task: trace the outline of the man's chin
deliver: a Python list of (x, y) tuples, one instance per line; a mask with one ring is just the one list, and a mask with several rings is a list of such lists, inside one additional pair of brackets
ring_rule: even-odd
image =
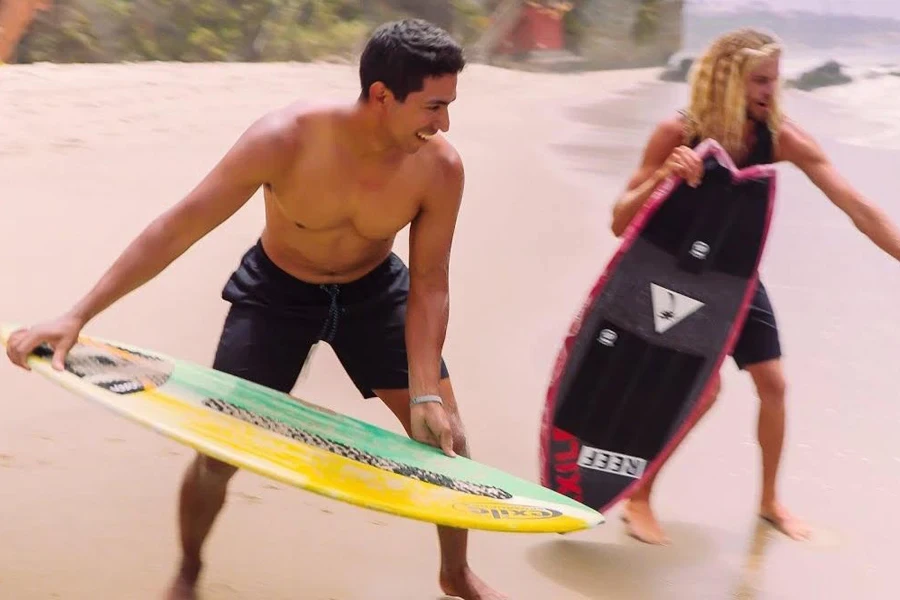
[(757, 106), (753, 106), (748, 112), (748, 116), (752, 119), (759, 122), (764, 122), (768, 121), (771, 113), (771, 109), (767, 107), (765, 108)]
[(767, 120), (767, 116), (763, 115), (756, 111), (748, 111), (747, 116), (748, 120), (757, 123), (765, 123)]

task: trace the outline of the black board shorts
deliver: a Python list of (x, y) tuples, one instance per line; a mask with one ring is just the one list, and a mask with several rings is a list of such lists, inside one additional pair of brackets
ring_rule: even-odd
[(753, 297), (743, 327), (732, 351), (732, 357), (739, 369), (743, 370), (748, 366), (780, 358), (782, 354), (778, 329), (773, 308), (763, 283), (760, 280)]
[[(394, 252), (373, 270), (355, 281), (341, 284), (313, 284), (298, 279), (278, 267), (265, 253), (260, 240), (245, 253), (223, 289), (222, 298), (230, 303), (214, 359), (213, 368), (286, 393), (292, 390), (313, 345), (322, 340), (331, 346), (353, 383), (365, 398), (374, 398), (376, 389), (408, 389), (408, 367), (405, 338), (405, 321), (409, 284), (409, 272), (402, 260)], [(441, 378), (449, 377), (446, 364), (441, 360)]]

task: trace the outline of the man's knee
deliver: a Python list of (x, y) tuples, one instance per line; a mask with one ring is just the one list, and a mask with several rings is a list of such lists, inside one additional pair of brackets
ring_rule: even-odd
[(769, 361), (748, 367), (754, 381), (759, 398), (764, 405), (778, 406), (783, 404), (786, 395), (787, 385), (783, 372), (780, 361)]

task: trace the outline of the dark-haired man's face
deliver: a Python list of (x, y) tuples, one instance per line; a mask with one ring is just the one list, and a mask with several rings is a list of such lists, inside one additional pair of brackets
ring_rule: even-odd
[(402, 103), (391, 97), (387, 104), (386, 124), (391, 136), (399, 147), (410, 153), (414, 153), (429, 142), (430, 138), (440, 131), (446, 132), (450, 129), (449, 106), (456, 98), (457, 74), (425, 78), (423, 85), (423, 89), (409, 94)]

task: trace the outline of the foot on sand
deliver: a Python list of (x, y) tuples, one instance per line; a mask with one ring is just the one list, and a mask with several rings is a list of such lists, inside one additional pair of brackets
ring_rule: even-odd
[(667, 545), (670, 541), (655, 518), (648, 502), (631, 500), (625, 506), (622, 519), (626, 524), (627, 533), (636, 539), (645, 543), (657, 545)]
[(508, 600), (508, 596), (503, 595), (491, 588), (473, 573), (470, 568), (466, 566), (460, 571), (452, 573), (443, 571), (440, 576), (440, 583), (442, 590), (446, 596), (468, 600)]
[(199, 574), (199, 567), (191, 567), (183, 565), (171, 586), (164, 597), (164, 600), (196, 600), (198, 597), (195, 589)]
[(789, 513), (783, 506), (777, 503), (766, 506), (763, 506), (760, 511), (760, 517), (768, 522), (777, 530), (794, 540), (801, 541), (809, 539), (811, 531), (809, 527)]
[(194, 588), (194, 586), (185, 582), (180, 578), (175, 581), (165, 596), (165, 600), (197, 600), (198, 597)]

